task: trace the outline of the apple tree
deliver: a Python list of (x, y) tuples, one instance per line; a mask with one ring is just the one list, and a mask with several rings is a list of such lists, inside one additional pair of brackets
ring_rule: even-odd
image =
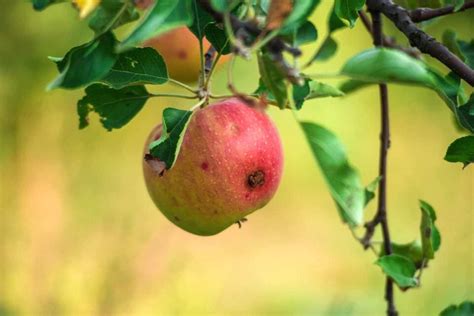
[[(327, 16), (328, 33), (318, 41), (318, 27), (309, 19), (321, 0), (31, 0), (34, 10), (42, 11), (53, 5), (69, 3), (94, 32), (91, 39), (72, 48), (62, 57), (49, 57), (59, 72), (47, 89), (84, 89), (84, 96), (76, 102), (80, 129), (88, 127), (90, 112), (97, 113), (104, 128), (110, 130), (122, 128), (135, 117), (151, 98), (177, 98), (196, 99), (195, 105), (187, 110), (163, 108), (163, 123), (149, 136), (143, 157), (145, 176), (151, 196), (162, 212), (175, 224), (188, 231), (202, 235), (212, 235), (235, 223), (240, 226), (246, 216), (266, 203), (277, 188), (281, 173), (282, 154), (277, 133), (264, 111), (267, 106), (275, 106), (295, 117), (300, 125), (325, 180), (340, 218), (363, 249), (373, 251), (377, 264), (386, 278), (385, 295), (388, 316), (398, 315), (394, 297), (395, 287), (404, 292), (421, 287), (423, 270), (427, 269), (442, 244), (434, 206), (420, 199), (420, 227), (410, 243), (399, 243), (390, 230), (387, 213), (387, 158), (390, 147), (389, 87), (393, 84), (411, 85), (435, 91), (439, 96), (439, 103), (448, 107), (460, 128), (469, 134), (453, 141), (446, 151), (445, 160), (465, 167), (474, 161), (474, 69), (474, 39), (458, 38), (456, 33), (447, 29), (441, 42), (425, 32), (424, 25), (430, 21), (474, 7), (474, 1), (460, 0), (413, 1), (391, 0), (335, 0)], [(369, 85), (378, 85), (380, 109), (380, 140), (379, 171), (371, 183), (364, 185), (336, 135), (323, 126), (298, 119), (298, 113), (309, 99), (346, 96)], [(346, 60), (332, 76), (346, 78), (342, 84), (334, 86), (324, 82), (328, 75), (308, 72), (308, 66), (329, 61), (339, 46), (332, 34), (342, 29), (350, 29), (357, 23), (363, 23), (374, 44)], [(239, 58), (258, 60), (259, 85), (252, 91), (242, 91), (233, 81), (234, 61)], [(227, 59), (227, 95), (216, 95), (211, 88), (213, 73), (223, 59)], [(173, 69), (173, 54), (181, 55), (182, 63), (195, 56), (196, 72), (186, 66), (183, 79)], [(446, 307), (441, 315), (474, 315), (474, 302)], [(409, 45), (399, 44), (384, 32), (383, 23), (390, 23), (406, 37)], [(182, 88), (183, 93), (150, 93), (146, 86), (166, 84)], [(220, 161), (214, 172), (202, 175), (214, 167), (200, 157), (218, 157), (224, 150), (234, 161)], [(227, 127), (232, 126), (236, 134), (248, 125), (254, 126), (247, 140), (228, 133)], [(367, 220), (363, 210), (374, 198), (377, 205), (376, 216)], [(190, 51), (173, 51), (173, 47), (187, 41), (196, 41), (195, 48)], [(193, 182), (201, 191), (180, 193), (187, 180)], [(316, 44), (312, 56), (302, 56), (301, 45)], [(199, 200), (214, 201), (213, 215), (208, 215)], [(131, 27), (125, 36), (117, 36), (115, 29), (129, 23)], [(443, 64), (442, 70), (436, 69), (425, 60), (427, 55)], [(383, 244), (373, 243), (373, 235), (378, 228), (382, 231)], [(242, 179), (238, 169), (253, 165)], [(181, 32), (180, 38), (166, 37), (172, 32)], [(363, 236), (356, 233), (357, 227), (363, 227)], [(265, 162), (255, 167), (259, 156)], [(254, 196), (252, 192), (268, 185)], [(249, 199), (245, 203), (238, 200), (244, 196)]]

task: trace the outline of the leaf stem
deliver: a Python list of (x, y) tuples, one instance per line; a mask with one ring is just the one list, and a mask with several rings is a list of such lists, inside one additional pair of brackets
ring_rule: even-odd
[(198, 90), (194, 89), (188, 85), (185, 84), (177, 80), (170, 78), (168, 78), (168, 82), (175, 85), (183, 88), (195, 94), (198, 92), (196, 91)]
[(158, 93), (160, 94), (149, 94), (149, 97), (172, 97), (176, 98), (191, 99), (196, 99), (198, 98), (197, 95), (193, 96), (189, 96), (180, 94), (162, 93)]

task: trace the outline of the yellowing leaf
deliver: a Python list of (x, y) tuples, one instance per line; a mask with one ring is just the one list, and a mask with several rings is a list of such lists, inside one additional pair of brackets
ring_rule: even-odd
[(101, 1), (102, 0), (73, 0), (73, 4), (76, 6), (79, 11), (79, 15), (81, 19), (86, 17), (93, 11), (97, 8)]

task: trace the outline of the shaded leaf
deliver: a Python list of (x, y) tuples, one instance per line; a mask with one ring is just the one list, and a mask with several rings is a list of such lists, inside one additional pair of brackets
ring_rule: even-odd
[(64, 2), (67, 0), (31, 0), (34, 10), (40, 11), (43, 10), (49, 6), (53, 4), (62, 3), (60, 2)]
[[(89, 27), (94, 30), (96, 34), (100, 34), (106, 31), (111, 30), (127, 23), (137, 20), (139, 16), (138, 12), (135, 10), (134, 6), (127, 2), (122, 3), (122, 2), (114, 0), (102, 0), (101, 4), (95, 11), (92, 15), (88, 23)], [(116, 19), (112, 26), (110, 23)]]
[(116, 129), (120, 128), (129, 122), (143, 107), (150, 95), (146, 90), (144, 86), (130, 86), (119, 90), (113, 89), (101, 84), (95, 84), (85, 88), (86, 96), (78, 102), (78, 112), (80, 123), (80, 128), (85, 128), (88, 124), (88, 115), (91, 111), (99, 114), (102, 125), (108, 130)]
[(465, 301), (460, 304), (456, 306), (457, 305), (451, 305), (449, 306), (440, 313), (440, 316), (470, 316), (474, 315), (474, 302), (472, 301)]
[(423, 253), (424, 258), (429, 259), (433, 259), (435, 252), (439, 249), (441, 241), (441, 237), (439, 232), (436, 226), (435, 227), (436, 216), (435, 212), (431, 205), (424, 201), (420, 200), (420, 207), (422, 214), (421, 222), (420, 226), (421, 238)]
[(310, 62), (319, 61), (323, 61), (327, 60), (333, 56), (336, 53), (337, 49), (337, 44), (331, 36), (328, 36), (315, 54), (310, 60)]
[(338, 207), (342, 220), (352, 227), (359, 225), (363, 222), (364, 196), (364, 190), (361, 184), (360, 178), (356, 170), (349, 164), (346, 153), (343, 146), (335, 135), (331, 132), (323, 127), (313, 123), (307, 122), (301, 122), (301, 125), (315, 157), (322, 171), (332, 196)]
[(353, 27), (358, 17), (358, 11), (362, 9), (365, 4), (365, 0), (335, 0), (334, 10), (336, 14), (340, 19), (345, 20), (349, 22), (350, 27)]
[(329, 33), (331, 33), (339, 29), (347, 27), (347, 26), (337, 15), (335, 11), (335, 8), (334, 5), (329, 16), (328, 25)]
[(166, 108), (163, 112), (162, 124), (163, 128), (160, 138), (149, 145), (150, 154), (154, 157), (165, 163), (166, 170), (172, 168), (178, 156), (180, 148), (185, 132), (187, 126), (193, 113), (192, 111), (181, 110), (172, 108)]
[(199, 5), (197, 0), (191, 0), (192, 2), (192, 8), (194, 16), (193, 22), (189, 27), (189, 28), (194, 34), (198, 39), (200, 39), (204, 38), (205, 33), (205, 29), (209, 24), (214, 22), (214, 20), (210, 14), (208, 13)]
[(450, 144), (447, 150), (446, 154), (444, 158), (446, 161), (453, 162), (461, 162), (466, 166), (474, 161), (474, 135), (469, 135), (455, 140), (454, 142)]
[(285, 78), (283, 74), (272, 59), (270, 55), (266, 53), (260, 53), (258, 56), (258, 62), (261, 79), (266, 88), (271, 92), (275, 99), (279, 107), (282, 109), (286, 107), (288, 100), (286, 83), (285, 82)]
[(294, 37), (293, 45), (295, 46), (299, 46), (316, 41), (318, 37), (318, 33), (316, 28), (313, 23), (309, 22), (311, 21), (307, 21), (299, 27), (296, 31), (296, 33)]
[(146, 40), (164, 33), (180, 26), (187, 26), (191, 25), (193, 21), (192, 6), (192, 0), (162, 0), (155, 2), (154, 6), (149, 10), (143, 19), (132, 32), (117, 48), (119, 51), (123, 51), (139, 44)]
[(115, 89), (119, 89), (131, 85), (156, 84), (162, 84), (168, 82), (168, 74), (165, 62), (159, 53), (154, 48), (135, 48), (124, 53), (120, 54), (119, 58), (110, 71), (100, 82), (106, 84)]
[(216, 50), (218, 52), (219, 52), (224, 55), (229, 54), (231, 51), (229, 41), (226, 33), (224, 29), (221, 29), (216, 23), (212, 23), (207, 25), (205, 29), (205, 34), (206, 38), (213, 46)]
[(110, 70), (117, 59), (117, 55), (113, 52), (116, 41), (112, 34), (108, 32), (90, 42), (80, 46), (72, 48), (63, 58), (54, 60), (60, 73), (53, 82), (48, 85), (48, 90), (60, 87), (63, 88), (77, 88), (98, 80), (105, 76)]
[(378, 259), (375, 263), (381, 267), (384, 273), (388, 276), (402, 289), (417, 286), (418, 282), (415, 276), (416, 268), (414, 263), (409, 259), (405, 257), (394, 254), (390, 254), (392, 255), (383, 256)]

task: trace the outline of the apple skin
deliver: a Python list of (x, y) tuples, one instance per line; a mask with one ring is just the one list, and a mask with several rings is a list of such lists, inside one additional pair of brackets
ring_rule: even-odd
[[(154, 203), (169, 220), (181, 228), (191, 233), (204, 236), (217, 234), (256, 210), (266, 205), (274, 195), (279, 185), (283, 167), (283, 154), (281, 142), (276, 128), (264, 111), (250, 107), (237, 98), (231, 98), (200, 109), (193, 115), (184, 136), (181, 148), (174, 166), (161, 175), (157, 168), (147, 160), (143, 159), (143, 170), (147, 189)], [(147, 154), (149, 144), (161, 136), (161, 125), (158, 125), (151, 133), (145, 144), (145, 154)]]

